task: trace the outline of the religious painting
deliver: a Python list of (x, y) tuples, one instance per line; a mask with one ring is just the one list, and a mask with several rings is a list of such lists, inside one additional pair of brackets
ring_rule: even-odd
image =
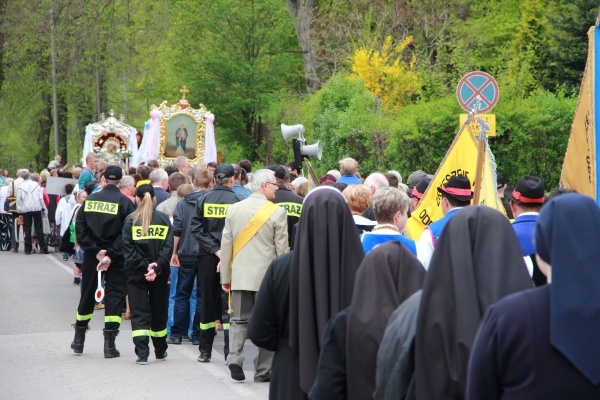
[(160, 149), (157, 159), (161, 165), (173, 162), (174, 159), (180, 156), (184, 156), (188, 158), (192, 164), (204, 164), (204, 158), (206, 127), (205, 117), (210, 114), (201, 103), (199, 109), (195, 109), (190, 106), (184, 95), (189, 91), (184, 87), (181, 92), (184, 94), (183, 98), (177, 103), (171, 106), (167, 106), (167, 101), (165, 101), (159, 106), (152, 105), (151, 115), (158, 117), (160, 126)]
[(190, 159), (194, 159), (196, 155), (195, 151), (196, 145), (198, 125), (189, 115), (183, 114), (175, 114), (165, 121), (167, 130), (166, 139), (166, 144), (164, 156), (170, 158), (175, 158), (183, 155)]

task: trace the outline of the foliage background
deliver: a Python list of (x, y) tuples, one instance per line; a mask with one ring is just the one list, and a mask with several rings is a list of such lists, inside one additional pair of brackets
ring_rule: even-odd
[[(496, 107), (498, 137), (489, 139), (499, 168), (513, 185), (521, 174), (539, 174), (550, 188), (557, 185), (587, 54), (587, 31), (596, 19), (597, 3), (590, 0), (398, 0), (394, 1), (342, 0), (170, 0), (0, 0), (0, 139), (0, 167), (14, 172), (18, 167), (43, 168), (54, 155), (54, 123), (59, 127), (59, 152), (71, 166), (80, 160), (84, 127), (111, 109), (126, 116), (126, 122), (142, 130), (152, 104), (178, 101), (182, 83), (190, 89), (188, 97), (192, 106), (202, 103), (216, 115), (217, 146), (229, 163), (248, 158), (259, 164), (284, 163), (292, 159), (292, 148), (281, 139), (279, 124), (304, 124), (308, 144), (318, 140), (323, 144), (323, 160), (312, 162), (318, 174), (337, 167), (337, 160), (347, 156), (357, 158), (362, 176), (376, 170), (397, 169), (405, 177), (418, 168), (433, 173), (457, 131), (459, 108), (454, 93), (457, 82), (468, 71), (481, 70), (491, 74), (499, 81), (501, 98)], [(58, 121), (53, 118), (50, 9), (52, 13), (57, 72)]]

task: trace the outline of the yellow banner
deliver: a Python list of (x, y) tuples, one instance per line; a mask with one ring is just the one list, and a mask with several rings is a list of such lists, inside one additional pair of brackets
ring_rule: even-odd
[[(437, 170), (431, 183), (425, 193), (421, 202), (416, 210), (411, 215), (404, 231), (406, 235), (414, 240), (418, 240), (426, 226), (440, 219), (444, 216), (441, 206), (441, 195), (437, 189), (446, 183), (453, 176), (460, 175), (465, 176), (471, 181), (473, 191), (475, 181), (477, 158), (477, 140), (468, 129), (463, 129), (455, 138)], [(497, 195), (495, 169), (495, 161), (487, 143), (485, 154), (481, 185), (480, 200), (479, 204), (486, 205), (496, 209), (506, 215), (505, 211)]]
[(595, 199), (597, 187), (595, 145), (595, 118), (593, 98), (595, 81), (594, 77), (595, 71), (594, 43), (595, 27), (591, 27), (588, 32), (589, 42), (588, 56), (580, 90), (578, 102), (575, 113), (568, 144), (562, 168), (560, 183), (567, 189), (572, 189), (581, 194), (588, 195)]
[[(489, 131), (486, 133), (488, 137), (496, 137), (496, 114), (477, 114), (477, 118), (478, 117), (482, 118), (489, 126)], [(476, 120), (475, 121), (475, 117), (466, 128), (470, 130), (470, 132), (475, 136), (479, 136), (480, 130)], [(469, 114), (460, 114), (459, 121), (459, 127), (464, 124)]]

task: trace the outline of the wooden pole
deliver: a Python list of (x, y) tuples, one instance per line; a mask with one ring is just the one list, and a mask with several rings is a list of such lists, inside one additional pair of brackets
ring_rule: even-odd
[(480, 129), (480, 133), (477, 139), (478, 141), (478, 150), (475, 177), (474, 195), (473, 200), (473, 205), (478, 205), (480, 200), (481, 184), (483, 172), (483, 165), (485, 156), (486, 144), (487, 137), (485, 132), (489, 131), (489, 126), (481, 117), (475, 117)]

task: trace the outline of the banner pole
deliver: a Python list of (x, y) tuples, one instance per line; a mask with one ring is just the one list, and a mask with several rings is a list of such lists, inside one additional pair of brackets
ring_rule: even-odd
[(480, 129), (480, 133), (477, 139), (478, 141), (478, 148), (476, 168), (475, 175), (475, 185), (474, 190), (473, 205), (477, 205), (479, 204), (481, 189), (481, 183), (483, 171), (483, 164), (485, 156), (485, 146), (487, 138), (486, 134), (489, 130), (489, 124), (479, 117), (475, 118)]

